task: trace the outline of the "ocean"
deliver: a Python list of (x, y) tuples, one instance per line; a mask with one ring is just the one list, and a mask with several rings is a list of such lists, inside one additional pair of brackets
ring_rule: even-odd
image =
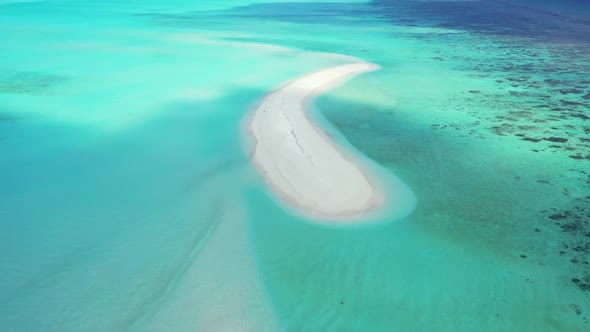
[[(77, 331), (587, 331), (590, 323), (590, 1), (420, 1), (398, 0), (354, 1), (166, 1), (0, 0), (0, 331)], [(345, 226), (319, 224), (282, 205), (250, 162), (247, 123), (249, 115), (266, 92), (300, 75), (349, 61), (348, 55), (381, 65), (382, 69), (359, 76), (318, 98), (310, 113), (338, 144), (361, 153), (407, 183), (417, 198), (416, 211), (402, 220)]]

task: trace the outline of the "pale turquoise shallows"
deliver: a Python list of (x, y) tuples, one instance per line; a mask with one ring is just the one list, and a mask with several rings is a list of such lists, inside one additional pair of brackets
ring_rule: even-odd
[[(589, 44), (583, 7), (563, 10), (521, 2), (516, 6), (488, 1), (348, 1), (256, 2), (252, 0), (214, 1), (146, 1), (0, 0), (0, 281), (0, 331), (169, 331), (585, 331), (590, 328), (589, 197)], [(342, 54), (381, 64), (381, 70), (364, 74), (319, 98), (310, 116), (344, 148), (356, 150), (404, 180), (417, 196), (416, 212), (402, 220), (344, 227), (315, 223), (287, 209), (275, 199), (249, 160), (250, 138), (245, 128), (249, 113), (268, 91), (302, 74), (351, 61)]]

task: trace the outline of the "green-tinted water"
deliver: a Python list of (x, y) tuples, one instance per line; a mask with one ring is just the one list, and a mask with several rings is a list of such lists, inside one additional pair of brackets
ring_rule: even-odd
[[(582, 10), (561, 10), (560, 15), (576, 12), (569, 22), (545, 13), (551, 6), (540, 11), (489, 2), (419, 2), (407, 1), (267, 3), (248, 1), (102, 2), (64, 1), (0, 1), (0, 150), (0, 253), (0, 327), (9, 331), (586, 331), (590, 323), (589, 202), (588, 161), (590, 157), (588, 28)], [(300, 74), (349, 61), (339, 53), (381, 64), (382, 70), (360, 76), (320, 98), (316, 106), (331, 127), (354, 147), (406, 181), (418, 196), (417, 210), (407, 219), (394, 223), (344, 228), (320, 226), (284, 210), (273, 198), (248, 160), (243, 128), (245, 116), (268, 90)]]

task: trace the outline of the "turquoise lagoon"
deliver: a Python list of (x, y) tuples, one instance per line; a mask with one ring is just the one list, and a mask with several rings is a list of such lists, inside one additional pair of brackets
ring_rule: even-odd
[[(0, 331), (587, 331), (590, 327), (590, 177), (590, 87), (590, 15), (586, 1), (556, 3), (521, 1), (325, 1), (321, 2), (189, 1), (0, 1), (0, 253)], [(419, 200), (415, 212), (404, 220), (352, 227), (329, 227), (309, 221), (278, 204), (251, 165), (245, 148), (243, 126), (248, 114), (267, 91), (303, 73), (347, 62), (342, 53), (382, 65), (382, 70), (359, 76), (317, 100), (315, 114), (343, 146), (352, 146), (407, 182)]]

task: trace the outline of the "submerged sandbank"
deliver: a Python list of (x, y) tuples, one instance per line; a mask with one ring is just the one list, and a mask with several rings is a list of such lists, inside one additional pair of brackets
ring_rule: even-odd
[(297, 208), (305, 214), (323, 219), (344, 221), (355, 219), (373, 209), (385, 204), (385, 194), (372, 180), (376, 177), (369, 177), (362, 165), (343, 149), (335, 145), (331, 139), (306, 116), (306, 109), (311, 99), (319, 94), (332, 88), (361, 73), (377, 70), (379, 66), (364, 61), (321, 70), (302, 76), (267, 94), (256, 109), (250, 123), (250, 127), (256, 142), (252, 159), (275, 193), (289, 204)]

